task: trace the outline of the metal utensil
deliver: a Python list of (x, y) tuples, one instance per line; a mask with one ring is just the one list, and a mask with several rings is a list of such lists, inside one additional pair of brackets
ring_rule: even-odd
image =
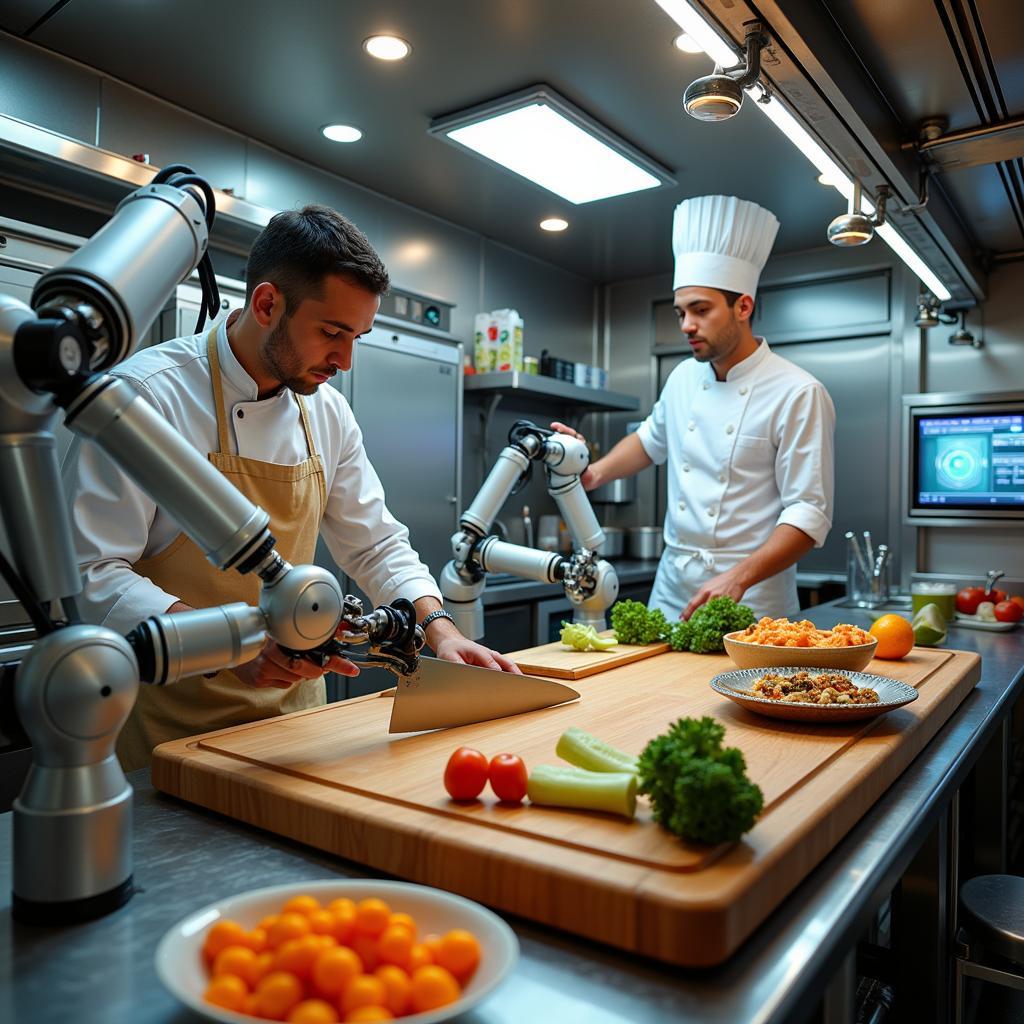
[(421, 656), (417, 672), (409, 677), (399, 678), (394, 694), (394, 700), (389, 729), (390, 733), (413, 732), (452, 727), (491, 720), (541, 709), (578, 699), (581, 694), (564, 684), (533, 676), (507, 673)]
[(530, 509), (528, 505), (523, 505), (522, 516), (524, 535), (524, 545), (532, 548), (534, 545), (532, 521), (530, 515)]

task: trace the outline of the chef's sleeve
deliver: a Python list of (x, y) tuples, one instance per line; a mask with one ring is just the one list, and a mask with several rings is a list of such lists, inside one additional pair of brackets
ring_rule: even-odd
[[(95, 444), (76, 435), (63, 460), (62, 469), (63, 490), (68, 507), (74, 551), (82, 574), (83, 592), (78, 598), (79, 610), (85, 621), (104, 626), (120, 633), (126, 633), (147, 617), (164, 612), (179, 599), (131, 569), (145, 554), (156, 509), (154, 502)], [(159, 409), (154, 397), (137, 381), (124, 377), (149, 402)]]
[(344, 439), (329, 494), (321, 534), (336, 564), (351, 576), (376, 605), (389, 604), (399, 597), (414, 601), (420, 597), (431, 596), (441, 601), (441, 594), (429, 570), (410, 545), (408, 529), (396, 520), (387, 508), (382, 484), (366, 454), (360, 430), (346, 403), (343, 408), (342, 435)]
[(647, 456), (657, 465), (662, 465), (668, 457), (665, 390), (663, 391), (649, 415), (640, 425), (636, 433)]
[(817, 548), (823, 545), (831, 527), (834, 486), (834, 440), (835, 410), (831, 399), (824, 387), (817, 382), (796, 391), (782, 412), (775, 468), (775, 474), (783, 506), (777, 525), (787, 524), (799, 529), (812, 538)]

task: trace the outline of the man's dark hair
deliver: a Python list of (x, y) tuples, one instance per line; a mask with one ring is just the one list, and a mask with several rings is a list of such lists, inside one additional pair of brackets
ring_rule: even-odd
[[(736, 303), (743, 293), (729, 291), (722, 289), (714, 289), (719, 291), (724, 297), (729, 307), (734, 308)], [(752, 308), (750, 320), (753, 321), (754, 311)], [(756, 303), (754, 308), (756, 309)]]
[(246, 267), (246, 304), (250, 301), (256, 286), (265, 281), (273, 283), (283, 294), (287, 313), (292, 314), (306, 297), (322, 295), (324, 279), (331, 274), (339, 275), (377, 295), (385, 293), (390, 285), (389, 275), (382, 261), (363, 233), (345, 217), (327, 206), (309, 205), (298, 211), (287, 211), (275, 215), (255, 240)]

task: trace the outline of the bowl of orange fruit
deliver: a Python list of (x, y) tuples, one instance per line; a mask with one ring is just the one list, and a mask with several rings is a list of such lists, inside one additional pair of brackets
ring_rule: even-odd
[(196, 911), (168, 930), (156, 952), (156, 972), (170, 992), (205, 1018), (230, 1024), (275, 1020), (298, 1024), (400, 1020), (415, 1024), (433, 1024), (468, 1011), (496, 989), (518, 960), (518, 942), (510, 927), (494, 913), (468, 899), (431, 887), (381, 880), (335, 880), (268, 887), (231, 897)]

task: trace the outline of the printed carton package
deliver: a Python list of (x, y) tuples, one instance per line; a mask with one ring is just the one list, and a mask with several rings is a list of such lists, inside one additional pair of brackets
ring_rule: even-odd
[(516, 370), (521, 372), (524, 368), (523, 357), (523, 320), (515, 309), (502, 309), (492, 312), (491, 316), (497, 329), (497, 356), (495, 369), (499, 371), (509, 371)]
[(498, 345), (498, 330), (497, 323), (492, 313), (479, 313), (475, 316), (474, 327), (474, 366), (478, 373), (484, 373), (494, 371), (497, 367)]

